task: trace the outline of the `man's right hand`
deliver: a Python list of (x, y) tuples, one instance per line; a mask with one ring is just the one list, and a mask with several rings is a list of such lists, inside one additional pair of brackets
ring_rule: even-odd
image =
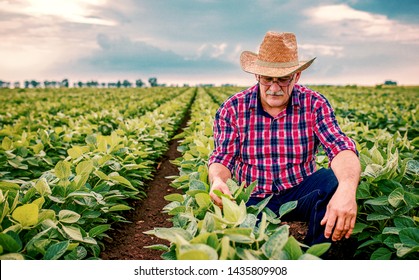
[(215, 204), (221, 208), (222, 208), (222, 202), (221, 198), (214, 193), (215, 190), (217, 190), (226, 195), (230, 197), (232, 197), (231, 193), (226, 183), (224, 182), (220, 179), (215, 179), (212, 184), (209, 195), (211, 197)]

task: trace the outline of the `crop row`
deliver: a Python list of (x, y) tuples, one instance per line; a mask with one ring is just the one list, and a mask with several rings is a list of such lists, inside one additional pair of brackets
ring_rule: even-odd
[[(163, 210), (172, 215), (173, 228), (157, 228), (149, 233), (171, 241), (171, 246), (156, 245), (151, 247), (164, 250), (163, 259), (211, 258), (215, 259), (319, 258), (330, 244), (324, 244), (310, 248), (297, 242), (289, 233), (287, 226), (279, 226), (282, 215), (292, 210), (295, 204), (286, 204), (277, 214), (264, 209), (264, 204), (248, 208), (244, 205), (253, 186), (239, 186), (233, 181), (228, 182), (236, 202), (224, 199), (227, 206), (219, 210), (208, 197), (209, 190), (207, 160), (213, 146), (212, 125), (214, 114), (220, 103), (240, 88), (223, 87), (206, 89), (174, 88), (99, 90), (83, 89), (7, 90), (1, 91), (0, 127), (0, 258), (53, 259), (76, 259), (97, 258), (103, 246), (101, 241), (114, 222), (125, 222), (123, 211), (130, 209), (127, 200), (144, 198), (144, 181), (151, 178), (157, 160), (167, 148), (167, 143), (192, 105), (192, 114), (186, 130), (175, 138), (180, 139), (183, 156), (174, 162), (179, 165), (180, 175), (173, 178), (173, 186), (184, 190), (184, 194), (174, 194), (166, 197), (169, 203)], [(362, 166), (361, 182), (357, 191), (358, 215), (354, 237), (358, 241), (357, 255), (374, 259), (419, 259), (419, 192), (417, 186), (419, 171), (418, 148), (418, 115), (419, 93), (417, 88), (361, 88), (326, 87), (318, 89), (328, 97), (334, 107), (343, 130), (357, 142)], [(321, 153), (317, 158), (317, 166), (327, 166), (327, 157)]]
[[(17, 132), (15, 127), (4, 125), (1, 134), (0, 160), (2, 173), (0, 179), (0, 253), (2, 259), (75, 259), (98, 258), (103, 246), (102, 239), (107, 236), (107, 232), (115, 222), (124, 222), (123, 211), (130, 209), (128, 199), (140, 199), (146, 195), (143, 189), (144, 182), (152, 177), (156, 160), (166, 151), (168, 142), (184, 118), (195, 95), (194, 88), (180, 93), (176, 88), (172, 96), (176, 97), (168, 101), (169, 92), (165, 91), (166, 102), (159, 96), (149, 103), (154, 110), (124, 116), (124, 110), (118, 109), (112, 110), (110, 115), (92, 112), (91, 106), (84, 110), (81, 106), (78, 116), (66, 117), (58, 115), (68, 112), (42, 115), (48, 118), (45, 123), (35, 124), (36, 129), (32, 126)], [(107, 116), (99, 121), (112, 126), (110, 133), (104, 133), (98, 129), (98, 124), (91, 121), (96, 116)], [(55, 123), (49, 130), (46, 126), (51, 125), (51, 120), (57, 117), (63, 118), (61, 124)], [(20, 128), (28, 118), (22, 116), (15, 118)], [(114, 107), (126, 106), (130, 99), (124, 99)], [(44, 107), (48, 109), (48, 103), (43, 103)], [(115, 93), (115, 99), (121, 98)]]

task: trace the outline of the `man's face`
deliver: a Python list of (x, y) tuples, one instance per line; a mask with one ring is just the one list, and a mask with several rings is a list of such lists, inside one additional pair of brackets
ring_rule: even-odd
[(301, 71), (292, 75), (278, 78), (256, 75), (256, 79), (259, 81), (260, 87), (260, 92), (262, 105), (265, 110), (269, 113), (276, 114), (285, 109), (289, 101), (293, 87), (300, 77)]

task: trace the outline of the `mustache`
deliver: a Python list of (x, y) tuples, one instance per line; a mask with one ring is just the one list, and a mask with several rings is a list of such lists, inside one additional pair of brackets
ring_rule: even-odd
[(284, 91), (280, 90), (280, 91), (275, 92), (271, 90), (267, 90), (265, 93), (268, 95), (275, 96), (283, 96), (285, 95)]

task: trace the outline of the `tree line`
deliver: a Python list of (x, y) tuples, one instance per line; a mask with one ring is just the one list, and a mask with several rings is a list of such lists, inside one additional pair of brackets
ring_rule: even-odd
[[(14, 88), (67, 88), (71, 86), (81, 88), (85, 87), (104, 88), (128, 88), (135, 87), (140, 88), (148, 85), (140, 79), (136, 79), (134, 83), (126, 79), (121, 81), (119, 80), (115, 82), (99, 82), (94, 80), (85, 82), (81, 81), (74, 82), (72, 85), (68, 79), (64, 79), (61, 81), (52, 81), (46, 80), (42, 82), (35, 80), (25, 80), (22, 84), (19, 82), (10, 83), (12, 82), (4, 81), (0, 80), (0, 88), (12, 88), (12, 84)], [(162, 86), (166, 86), (166, 84), (159, 84), (156, 77), (152, 77), (148, 79), (148, 83), (150, 87)]]

